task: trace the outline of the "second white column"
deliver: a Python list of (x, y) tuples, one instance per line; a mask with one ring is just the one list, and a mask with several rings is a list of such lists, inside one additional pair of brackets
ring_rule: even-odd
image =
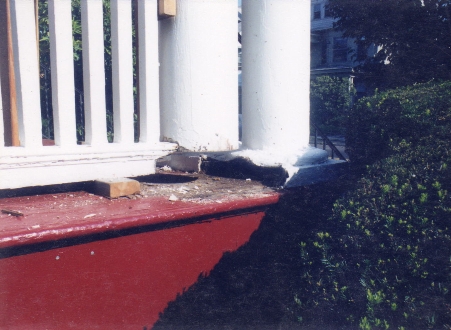
[(242, 0), (242, 79), (243, 111), (243, 143), (244, 147), (255, 150), (275, 150), (279, 153), (294, 153), (299, 149), (307, 147), (309, 139), (309, 111), (310, 57), (310, 0)]

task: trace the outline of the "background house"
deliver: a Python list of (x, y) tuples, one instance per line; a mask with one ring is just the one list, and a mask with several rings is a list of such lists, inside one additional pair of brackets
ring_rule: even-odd
[(354, 64), (352, 56), (348, 50), (356, 48), (354, 42), (343, 36), (341, 32), (333, 29), (334, 18), (331, 15), (328, 9), (328, 4), (326, 0), (312, 0), (311, 9), (311, 59), (312, 75), (349, 75), (352, 71)]
[(311, 0), (311, 74), (312, 78), (323, 75), (327, 75), (343, 77), (350, 77), (355, 85), (358, 94), (365, 93), (365, 87), (358, 80), (354, 81), (354, 68), (360, 63), (355, 61), (355, 55), (361, 52), (365, 52), (367, 56), (373, 56), (377, 51), (377, 47), (374, 45), (368, 49), (359, 49), (353, 39), (344, 37), (341, 31), (334, 29), (333, 25), (335, 20), (332, 16), (328, 8), (328, 0)]
[[(378, 49), (374, 45), (368, 49), (359, 49), (353, 39), (344, 37), (341, 31), (334, 29), (333, 24), (335, 20), (332, 16), (328, 8), (328, 0), (311, 0), (311, 77), (314, 78), (318, 76), (325, 75), (344, 77), (349, 77), (357, 90), (357, 94), (365, 94), (365, 86), (356, 79), (354, 75), (354, 68), (360, 63), (355, 61), (355, 55), (359, 52), (365, 52), (367, 56), (374, 56)], [(238, 0), (238, 30), (241, 35), (241, 0)], [(241, 73), (241, 43), (238, 46), (238, 61), (239, 73)], [(241, 93), (241, 77), (239, 74), (239, 88)], [(240, 104), (240, 114), (241, 112), (241, 102)]]

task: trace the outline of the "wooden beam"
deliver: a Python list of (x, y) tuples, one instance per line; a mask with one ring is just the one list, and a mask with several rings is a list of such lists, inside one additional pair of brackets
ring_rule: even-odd
[(94, 182), (93, 193), (104, 196), (110, 198), (117, 198), (123, 196), (131, 195), (140, 193), (140, 184), (138, 181), (126, 178), (119, 178), (115, 179), (107, 179), (97, 180)]
[(0, 74), (1, 88), (2, 104), (3, 112), (4, 134), (4, 141), (6, 146), (11, 146), (11, 121), (10, 100), (9, 77), (8, 45), (8, 35), (7, 12), (7, 1), (2, 1), (0, 4)]
[(12, 44), (11, 18), (10, 16), (10, 0), (0, 1), (0, 28), (0, 72), (3, 113), (5, 146), (20, 146), (18, 120), (16, 98), (16, 92), (14, 66), (14, 60)]
[(160, 19), (168, 18), (173, 17), (176, 15), (176, 0), (159, 0), (158, 3), (158, 15)]

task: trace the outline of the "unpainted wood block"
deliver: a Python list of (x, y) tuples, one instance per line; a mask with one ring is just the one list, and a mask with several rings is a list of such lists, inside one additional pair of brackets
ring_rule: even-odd
[(165, 18), (174, 17), (176, 14), (176, 0), (159, 0), (158, 3), (158, 12), (159, 18)]
[(138, 181), (126, 178), (120, 178), (116, 179), (106, 179), (96, 180), (94, 184), (94, 193), (100, 195), (110, 198), (117, 198), (123, 196), (135, 194), (140, 193), (140, 184)]

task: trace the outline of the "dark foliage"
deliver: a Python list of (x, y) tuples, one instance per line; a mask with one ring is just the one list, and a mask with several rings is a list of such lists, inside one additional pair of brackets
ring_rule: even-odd
[(303, 273), (305, 284), (301, 287), (310, 294), (310, 299), (299, 303), (310, 313), (321, 312), (328, 308), (340, 310), (342, 317), (350, 324), (359, 325), (361, 329), (406, 327), (410, 329), (445, 328), (451, 325), (451, 299), (449, 293), (451, 286), (451, 226), (451, 200), (449, 195), (451, 180), (449, 141), (438, 140), (432, 145), (429, 137), (419, 141), (416, 147), (403, 142), (397, 148), (397, 154), (374, 164), (353, 190), (334, 204), (333, 214), (316, 235), (309, 240), (301, 243), (301, 248), (305, 265), (309, 269)]
[(311, 119), (326, 135), (337, 134), (344, 134), (346, 125), (347, 113), (350, 107), (352, 98), (355, 93), (353, 86), (350, 86), (349, 79), (329, 76), (322, 76), (312, 79), (310, 86), (310, 99)]
[(451, 39), (450, 0), (393, 0), (389, 1), (381, 0), (330, 0), (330, 10), (337, 19), (335, 26), (344, 32), (345, 36), (354, 38), (360, 49), (364, 49), (373, 44), (382, 47), (374, 58), (356, 58), (365, 62), (359, 69), (368, 82), (379, 88), (390, 88), (428, 81), (432, 79), (442, 79), (449, 80), (451, 76)]
[(305, 269), (298, 301), (303, 311), (300, 315), (313, 315), (335, 310), (340, 324), (367, 329), (451, 329), (451, 298), (449, 292), (451, 288), (451, 200), (449, 193), (451, 186), (450, 151), (451, 111), (450, 83), (434, 84), (430, 83), (391, 91), (361, 100), (353, 110), (349, 118), (350, 123), (348, 132), (351, 158), (359, 165), (369, 164), (356, 184), (347, 194), (335, 202), (332, 215), (309, 239), (301, 242), (301, 251)]
[(401, 88), (377, 94), (372, 97), (360, 99), (353, 107), (349, 113), (348, 126), (346, 135), (347, 151), (354, 165), (370, 164), (377, 160), (390, 156), (396, 151), (392, 146), (396, 146), (403, 140), (415, 144), (421, 139), (429, 136), (433, 139), (448, 139), (451, 123), (451, 81), (442, 83), (434, 83), (420, 84), (409, 87)]

